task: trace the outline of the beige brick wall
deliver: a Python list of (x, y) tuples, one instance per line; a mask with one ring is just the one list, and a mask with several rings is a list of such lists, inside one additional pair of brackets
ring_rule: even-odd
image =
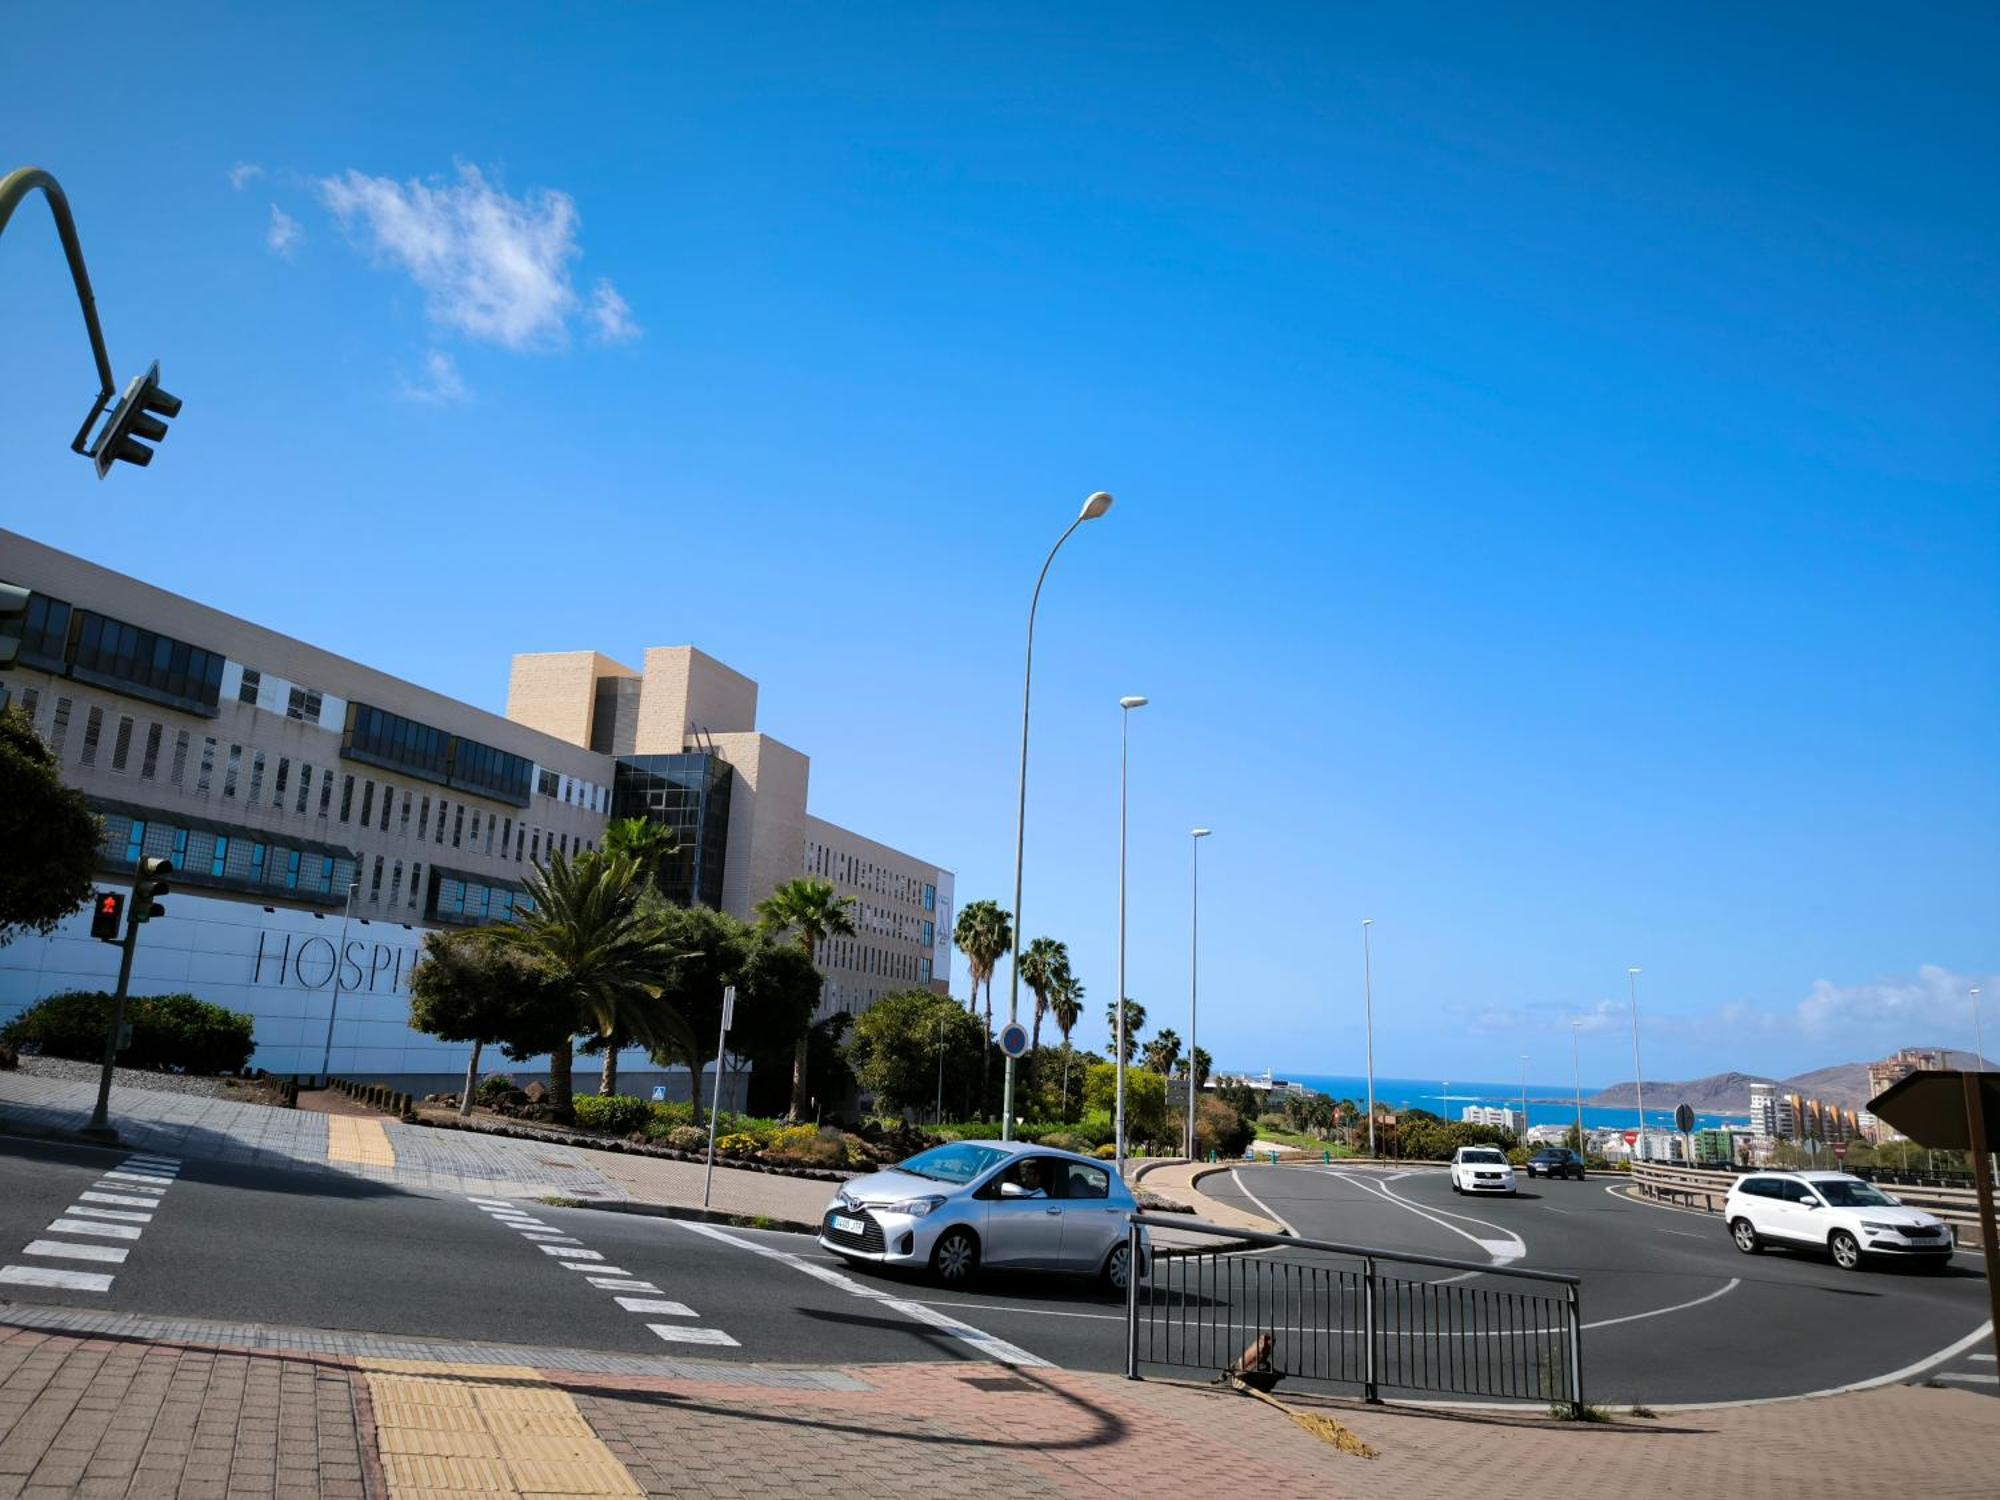
[(635, 754), (679, 754), (691, 727), (697, 726), (715, 736), (753, 733), (756, 724), (757, 686), (755, 682), (691, 646), (648, 648), (644, 658), (644, 684), (639, 710)]
[(596, 683), (600, 677), (635, 677), (636, 672), (594, 651), (517, 654), (512, 658), (505, 715), (509, 720), (582, 747), (589, 747)]
[(728, 853), (723, 892), (723, 910), (746, 919), (753, 917), (755, 905), (767, 897), (779, 884), (797, 877), (805, 835), (809, 764), (807, 756), (765, 735), (752, 733), (713, 735), (717, 753), (733, 768)]

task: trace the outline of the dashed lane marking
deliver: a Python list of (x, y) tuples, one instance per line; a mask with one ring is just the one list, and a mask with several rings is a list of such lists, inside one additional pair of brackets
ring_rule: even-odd
[(765, 1246), (706, 1224), (689, 1221), (674, 1221), (683, 1229), (785, 1264), (833, 1287), (892, 1310), (946, 1333), (999, 1363), (1025, 1367), (1048, 1368), (1052, 1363), (912, 1299), (895, 1297), (866, 1286), (841, 1273), (819, 1265), (787, 1251)]

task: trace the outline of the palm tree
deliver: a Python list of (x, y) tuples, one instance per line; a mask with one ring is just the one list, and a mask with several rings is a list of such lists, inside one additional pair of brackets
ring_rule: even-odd
[[(801, 877), (780, 885), (755, 908), (763, 927), (774, 936), (795, 930), (799, 947), (810, 963), (820, 943), (829, 938), (854, 935), (855, 929), (847, 911), (855, 904), (853, 898), (840, 896), (829, 881)], [(796, 1044), (790, 1117), (797, 1121), (806, 1108), (807, 1036), (803, 1033)]]
[(602, 847), (606, 854), (629, 856), (638, 862), (642, 880), (658, 889), (669, 863), (680, 851), (678, 836), (669, 826), (642, 817), (611, 820), (606, 826)]
[[(572, 860), (558, 852), (525, 879), (532, 905), (517, 907), (514, 921), (487, 929), (493, 941), (535, 960), (547, 973), (575, 1029), (592, 1031), (605, 1048), (599, 1092), (615, 1094), (619, 1048), (634, 1041), (653, 1047), (694, 1049), (697, 1045), (679, 1012), (660, 997), (670, 963), (679, 956), (662, 922), (640, 911), (642, 884), (637, 860), (599, 852)], [(559, 1119), (572, 1117), (572, 1039), (567, 1037), (551, 1050), (551, 1098)]]
[(1170, 1028), (1164, 1028), (1145, 1044), (1143, 1051), (1143, 1064), (1146, 1069), (1168, 1078), (1172, 1077), (1180, 1060), (1179, 1044), (1180, 1040), (1176, 1032)]
[(954, 928), (954, 942), (966, 956), (973, 981), (972, 1007), (976, 1012), (979, 987), (983, 981), (985, 989), (985, 1028), (989, 1046), (982, 1052), (981, 1085), (981, 1113), (983, 1118), (990, 1079), (990, 1043), (993, 1035), (992, 1014), (992, 974), (998, 960), (1009, 952), (1013, 945), (1011, 914), (990, 900), (979, 900), (962, 908)]
[(1034, 994), (1035, 1004), (1032, 1032), (1032, 1048), (1038, 1052), (1040, 1030), (1057, 978), (1068, 969), (1069, 960), (1065, 943), (1046, 937), (1038, 937), (1030, 942), (1021, 953), (1019, 959), (1020, 976)]
[(1065, 966), (1052, 988), (1049, 1003), (1050, 1012), (1063, 1037), (1064, 1064), (1061, 1089), (1061, 1113), (1067, 1119), (1067, 1084), (1071, 1054), (1071, 1033), (1081, 1017), (1086, 986)]
[[(1137, 1049), (1137, 1036), (1145, 1028), (1146, 1012), (1144, 1006), (1127, 997), (1125, 1001), (1125, 1045), (1123, 1061), (1129, 1066)], [(1118, 1011), (1116, 1001), (1106, 1005), (1105, 1018), (1110, 1038), (1109, 1048), (1115, 1052), (1117, 1048)]]

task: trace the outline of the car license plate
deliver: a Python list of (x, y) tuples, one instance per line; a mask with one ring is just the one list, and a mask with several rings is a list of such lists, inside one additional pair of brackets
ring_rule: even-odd
[(831, 1217), (830, 1223), (834, 1229), (846, 1233), (857, 1235), (865, 1234), (866, 1226), (862, 1221), (836, 1214)]

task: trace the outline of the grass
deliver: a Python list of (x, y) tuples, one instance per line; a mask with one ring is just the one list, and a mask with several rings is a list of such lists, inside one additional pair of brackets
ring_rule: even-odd
[(1343, 1144), (1321, 1140), (1306, 1134), (1257, 1126), (1256, 1142), (1293, 1147), (1312, 1154), (1328, 1151), (1336, 1158), (1351, 1156), (1357, 1154)]
[(1550, 1416), (1557, 1420), (1591, 1423), (1613, 1423), (1616, 1419), (1615, 1415), (1605, 1406), (1586, 1403), (1579, 1407), (1567, 1402), (1554, 1402), (1550, 1408)]
[(570, 1208), (578, 1208), (588, 1206), (587, 1201), (575, 1197), (556, 1194), (545, 1194), (537, 1197), (536, 1201), (546, 1206)]

